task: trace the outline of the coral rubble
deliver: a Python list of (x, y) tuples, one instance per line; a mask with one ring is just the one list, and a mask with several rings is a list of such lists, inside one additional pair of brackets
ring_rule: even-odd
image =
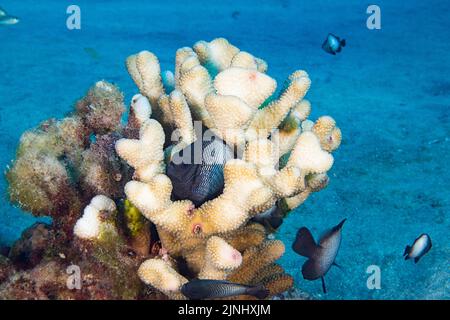
[[(303, 203), (310, 194), (324, 188), (329, 183), (327, 173), (334, 161), (331, 152), (337, 149), (341, 141), (341, 131), (330, 116), (320, 117), (315, 123), (307, 119), (311, 109), (310, 103), (304, 99), (311, 82), (307, 73), (301, 70), (293, 72), (279, 91), (276, 80), (267, 75), (268, 63), (220, 38), (209, 42), (199, 41), (192, 48), (184, 47), (176, 52), (174, 71), (161, 72), (159, 60), (152, 52), (142, 51), (126, 59), (126, 68), (141, 92), (133, 96), (127, 123), (121, 121), (124, 112), (123, 97), (117, 87), (104, 81), (96, 83), (77, 104), (74, 112), (62, 120), (50, 120), (23, 134), (15, 161), (7, 172), (11, 201), (37, 216), (48, 215), (53, 219), (52, 227), (29, 230), (2, 263), (6, 265), (0, 290), (3, 297), (28, 297), (23, 289), (24, 283), (41, 298), (161, 298), (159, 292), (172, 299), (185, 299), (179, 288), (193, 278), (226, 280), (249, 285), (263, 284), (274, 297), (293, 287), (293, 280), (276, 262), (286, 249), (280, 240), (269, 240), (267, 235), (274, 230), (252, 219), (276, 207), (286, 213)], [(192, 148), (198, 141), (203, 142), (208, 135), (217, 139), (209, 148), (199, 150), (203, 160), (223, 157), (212, 170), (190, 167), (193, 163), (175, 165), (176, 160), (192, 154)], [(82, 290), (74, 294), (61, 283), (68, 262), (79, 265), (84, 275)], [(37, 252), (26, 253), (32, 238), (44, 232), (46, 237)], [(11, 265), (17, 265), (21, 252), (33, 256), (32, 262), (14, 271), (10, 270)], [(181, 172), (199, 172), (200, 178), (190, 176)], [(29, 280), (36, 275), (41, 278), (39, 283)], [(198, 121), (202, 130), (195, 130)], [(208, 158), (204, 151), (214, 154)]]

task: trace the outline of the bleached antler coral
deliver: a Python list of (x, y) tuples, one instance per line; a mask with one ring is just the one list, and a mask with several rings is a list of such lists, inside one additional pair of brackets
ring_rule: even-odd
[(116, 210), (116, 206), (113, 200), (105, 196), (101, 195), (98, 195), (93, 198), (88, 206), (84, 210), (83, 216), (79, 219), (75, 225), (74, 230), (74, 234), (79, 237), (83, 239), (100, 239), (101, 233), (106, 231), (106, 229), (114, 230), (114, 224), (110, 222), (113, 218), (109, 217), (102, 216), (102, 212), (112, 215)]
[[(157, 121), (141, 117), (151, 112), (139, 112), (137, 116), (141, 124), (139, 139), (120, 139), (116, 145), (116, 152), (135, 169), (135, 181), (129, 181), (125, 187), (125, 195), (144, 215), (156, 225), (163, 246), (172, 257), (183, 257), (199, 278), (225, 279), (245, 283), (264, 282), (274, 295), (292, 286), (292, 281), (274, 261), (284, 253), (284, 246), (281, 242), (265, 240), (265, 230), (248, 223), (251, 218), (274, 206), (276, 201), (283, 199), (290, 209), (303, 202), (310, 193), (325, 187), (328, 182), (327, 172), (333, 164), (332, 152), (339, 146), (342, 134), (331, 117), (322, 117), (312, 124), (306, 119), (310, 112), (310, 103), (304, 99), (311, 82), (306, 72), (299, 70), (290, 75), (280, 93), (275, 95), (277, 82), (266, 74), (268, 63), (232, 45), (226, 39), (220, 38), (210, 42), (200, 41), (191, 48), (182, 48), (177, 51), (174, 73), (168, 72), (161, 76), (158, 59), (147, 50), (127, 58), (128, 71), (143, 95), (148, 98)], [(197, 207), (189, 200), (171, 200), (172, 184), (164, 171), (164, 147), (168, 140), (166, 135), (177, 129), (179, 134), (177, 145), (168, 147), (171, 155), (197, 139), (192, 124), (193, 120), (198, 120), (228, 144), (242, 151), (242, 158), (228, 160), (224, 167), (225, 186), (221, 195)], [(171, 267), (160, 260), (151, 259), (142, 265), (139, 274), (141, 279), (173, 297), (180, 297), (176, 289), (186, 280)], [(163, 278), (170, 278), (170, 288), (163, 287)]]

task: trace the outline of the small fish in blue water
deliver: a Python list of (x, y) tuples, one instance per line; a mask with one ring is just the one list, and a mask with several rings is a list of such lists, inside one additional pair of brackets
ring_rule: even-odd
[(0, 7), (0, 25), (11, 25), (15, 24), (19, 22), (19, 18), (12, 16), (9, 15), (5, 10)]
[(0, 16), (0, 25), (13, 25), (18, 23), (19, 21), (20, 20), (16, 17), (10, 16), (5, 15), (7, 16)]
[(181, 288), (182, 294), (189, 298), (194, 300), (220, 298), (242, 295), (248, 295), (253, 296), (259, 299), (265, 299), (269, 295), (269, 291), (261, 285), (257, 286), (250, 286), (233, 283), (228, 281), (218, 280), (194, 279), (184, 284)]
[(346, 40), (344, 39), (341, 40), (340, 38), (330, 33), (329, 33), (326, 39), (322, 45), (323, 50), (326, 52), (334, 55), (342, 50), (342, 47), (345, 47), (346, 44)]
[(321, 277), (323, 293), (327, 293), (324, 277), (329, 270), (333, 265), (338, 266), (335, 261), (341, 242), (341, 233), (342, 227), (346, 220), (345, 218), (340, 223), (329, 230), (322, 236), (317, 244), (308, 228), (304, 227), (300, 228), (292, 247), (297, 254), (310, 258), (303, 264), (302, 273), (305, 280), (315, 280)]
[[(229, 160), (233, 158), (233, 152), (223, 141), (216, 137), (210, 140), (203, 140), (197, 141), (189, 145), (172, 157), (172, 161), (168, 164), (166, 172), (172, 183), (173, 187), (172, 196), (173, 200), (181, 200), (188, 199), (192, 201), (197, 208), (207, 201), (213, 199), (222, 193), (224, 186), (224, 175), (223, 171), (225, 163)], [(186, 159), (190, 161), (181, 161), (180, 159)]]
[(427, 234), (422, 234), (417, 238), (416, 238), (412, 246), (407, 245), (404, 252), (403, 256), (405, 257), (405, 260), (412, 259), (414, 259), (415, 264), (416, 263), (431, 249), (432, 245), (431, 239), (429, 235)]

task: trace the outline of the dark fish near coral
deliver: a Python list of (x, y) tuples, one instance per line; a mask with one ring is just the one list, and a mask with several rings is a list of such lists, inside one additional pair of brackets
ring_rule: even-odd
[(345, 47), (346, 44), (346, 40), (344, 39), (341, 40), (340, 38), (330, 33), (329, 33), (326, 39), (322, 45), (323, 50), (326, 52), (334, 55), (342, 50), (342, 47)]
[(233, 152), (223, 141), (216, 137), (210, 140), (199, 140), (186, 147), (173, 157), (167, 168), (166, 173), (172, 182), (173, 188), (172, 196), (173, 200), (177, 200), (190, 199), (197, 207), (205, 202), (218, 196), (223, 191), (224, 185), (224, 175), (223, 173), (224, 165), (228, 160), (233, 158)]
[(189, 298), (194, 300), (203, 299), (208, 299), (229, 297), (241, 295), (248, 295), (253, 296), (259, 299), (265, 299), (269, 295), (269, 291), (261, 285), (259, 286), (249, 286), (221, 280), (196, 279), (184, 284), (181, 288), (182, 294)]
[(276, 231), (281, 225), (283, 221), (284, 216), (283, 211), (279, 204), (279, 202), (277, 202), (274, 206), (263, 212), (253, 217), (252, 220), (259, 223), (263, 225), (267, 228), (272, 232)]
[(428, 234), (421, 234), (414, 242), (412, 246), (407, 245), (404, 252), (403, 256), (405, 257), (405, 260), (412, 259), (413, 259), (416, 264), (420, 259), (422, 257), (431, 249), (432, 245), (431, 239)]
[(324, 279), (325, 274), (328, 272), (332, 265), (336, 265), (335, 261), (341, 242), (341, 229), (346, 220), (345, 218), (336, 226), (327, 231), (319, 240), (318, 244), (316, 244), (310, 231), (305, 227), (300, 228), (292, 247), (295, 252), (305, 257), (309, 258), (304, 264), (302, 268), (302, 274), (305, 280), (315, 280), (321, 277), (323, 290), (326, 294), (326, 287)]

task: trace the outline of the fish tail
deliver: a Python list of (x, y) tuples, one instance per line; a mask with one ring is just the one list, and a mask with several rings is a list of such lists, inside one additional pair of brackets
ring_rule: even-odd
[(346, 40), (344, 39), (343, 38), (340, 42), (341, 46), (344, 47), (345, 47), (346, 43)]
[(247, 288), (246, 293), (247, 294), (255, 297), (259, 299), (264, 299), (268, 297), (270, 292), (262, 285), (260, 285), (256, 286)]
[(317, 251), (318, 247), (311, 233), (308, 228), (304, 227), (303, 227), (299, 229), (297, 233), (296, 238), (292, 246), (293, 250), (298, 254), (309, 258), (313, 256), (316, 251)]
[(409, 259), (408, 258), (408, 254), (410, 253), (411, 249), (411, 248), (408, 244), (405, 248), (403, 255), (404, 257), (405, 255), (405, 260)]

